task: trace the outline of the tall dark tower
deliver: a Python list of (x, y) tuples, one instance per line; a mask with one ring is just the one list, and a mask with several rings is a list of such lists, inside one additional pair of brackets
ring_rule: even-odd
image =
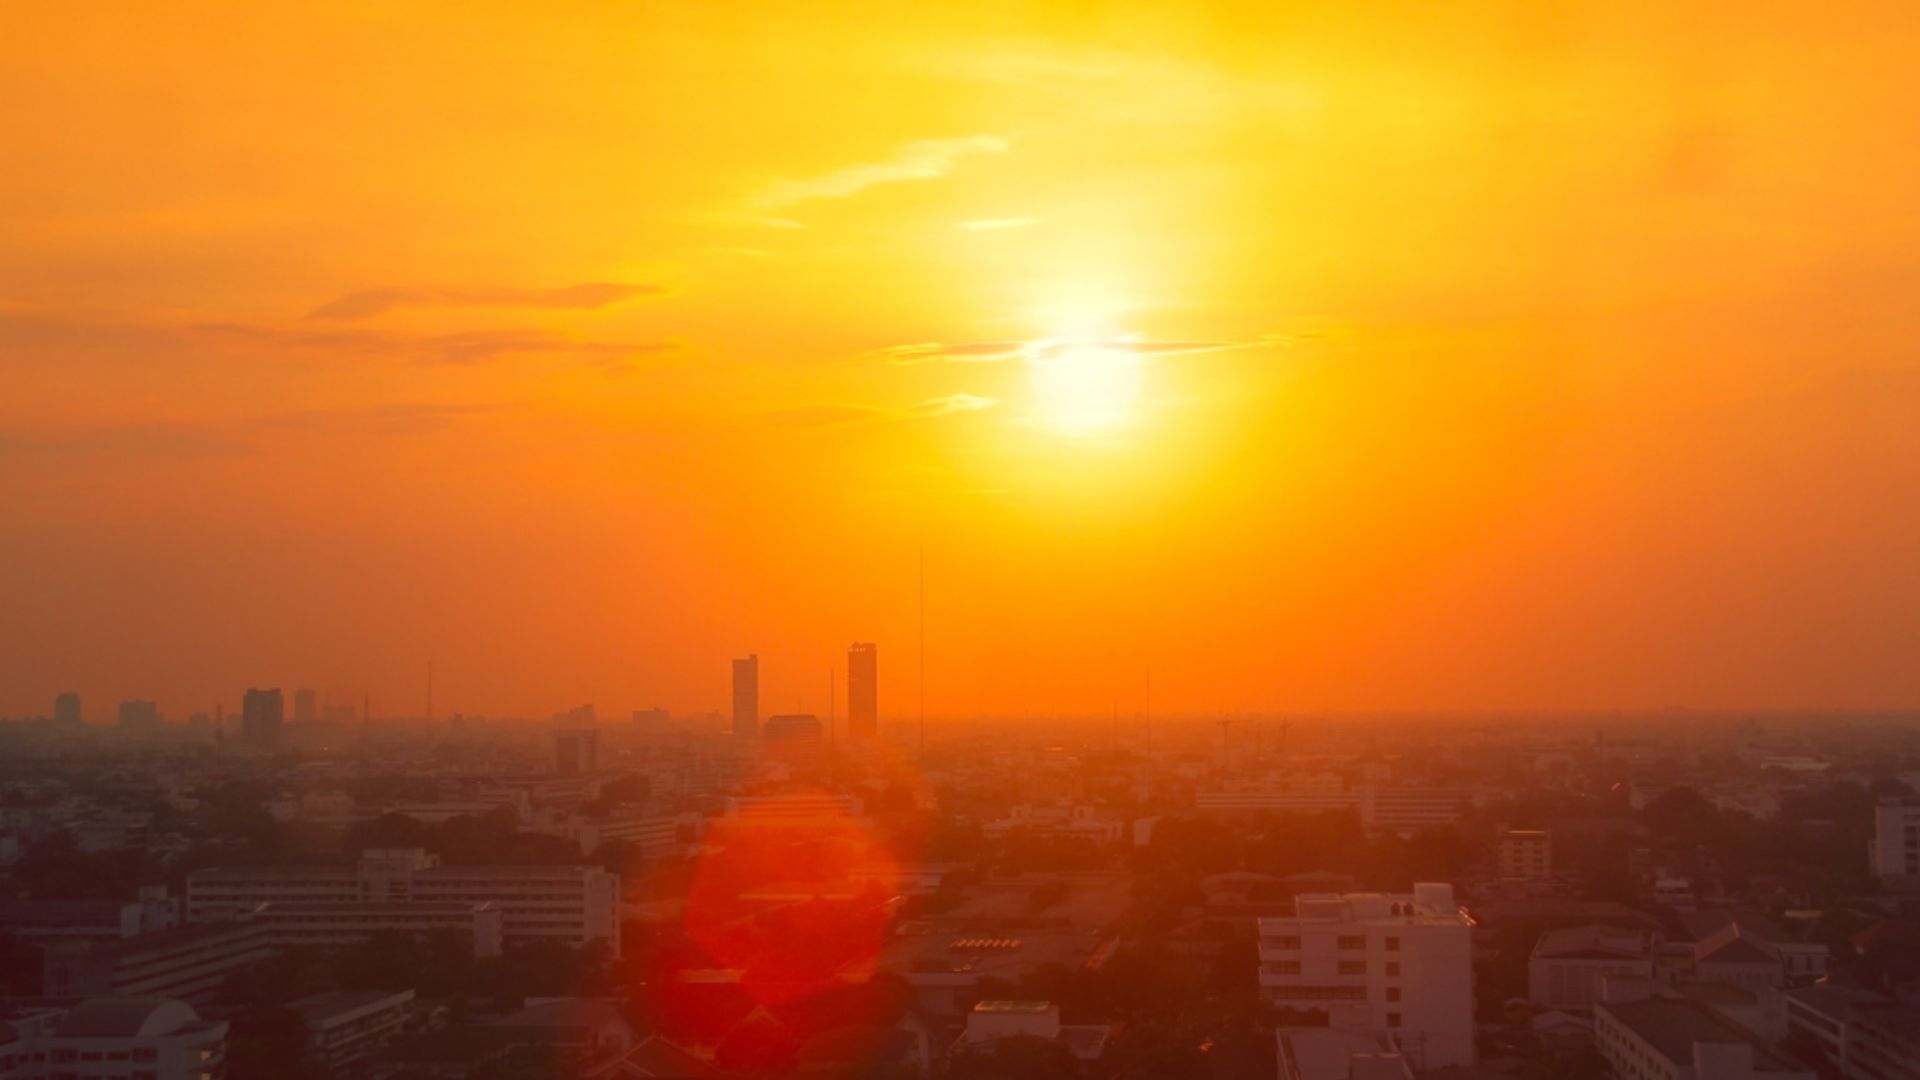
[(732, 675), (733, 735), (750, 738), (757, 737), (759, 732), (759, 690), (757, 653), (732, 661)]
[(877, 649), (874, 643), (854, 643), (849, 649), (847, 662), (848, 708), (847, 731), (850, 738), (871, 739), (877, 735)]
[(242, 735), (247, 741), (264, 746), (276, 746), (281, 740), (284, 717), (284, 700), (281, 690), (273, 689), (247, 689), (243, 700)]

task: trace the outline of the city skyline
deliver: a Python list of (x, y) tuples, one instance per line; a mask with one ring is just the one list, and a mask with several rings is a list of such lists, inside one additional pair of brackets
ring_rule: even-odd
[(278, 10), (197, 0), (191, 16), (10, 6), (1, 87), (0, 139), (23, 164), (0, 177), (0, 498), (15, 513), (0, 534), (0, 714), (40, 713), (58, 690), (206, 705), (264, 678), (412, 712), (428, 662), (437, 663), (437, 710), (535, 715), (577, 698), (712, 708), (711, 657), (766, 654), (768, 704), (811, 699), (848, 640), (917, 643), (924, 552), (927, 664), (889, 664), (887, 698), (945, 714), (1093, 713), (1134, 697), (1146, 667), (1166, 711), (1911, 708), (1920, 705), (1920, 460), (1908, 283), (1920, 158), (1880, 135), (1910, 129), (1916, 105), (1886, 81), (1920, 31), (1912, 6), (1869, 3), (1856, 24), (1808, 4), (1755, 20), (1710, 7), (1686, 20), (1647, 0), (1518, 14), (1488, 0), (1436, 8), (1098, 10), (1043, 4), (949, 13), (858, 3), (812, 22), (712, 5), (636, 10)]

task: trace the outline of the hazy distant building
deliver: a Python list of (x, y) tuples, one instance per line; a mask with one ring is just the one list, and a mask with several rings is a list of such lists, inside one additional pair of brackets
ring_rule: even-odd
[(756, 737), (759, 732), (759, 672), (757, 654), (732, 660), (732, 734), (742, 737)]
[(823, 724), (817, 716), (810, 714), (787, 714), (773, 716), (767, 720), (762, 736), (769, 746), (779, 745), (787, 747), (817, 745), (823, 740)]
[(1870, 847), (1870, 867), (1874, 875), (1883, 881), (1903, 884), (1920, 883), (1920, 797), (1886, 797), (1879, 800), (1876, 809), (1874, 834)]
[(877, 649), (874, 643), (855, 643), (849, 649), (847, 662), (848, 710), (848, 737), (866, 739), (877, 735)]
[(248, 741), (264, 745), (275, 745), (281, 740), (284, 717), (284, 700), (281, 690), (273, 689), (247, 689), (243, 700), (242, 735)]
[(60, 694), (56, 697), (54, 705), (54, 719), (57, 723), (65, 725), (77, 725), (82, 722), (81, 699), (77, 693), (69, 691)]
[(298, 724), (315, 724), (318, 719), (317, 696), (312, 689), (300, 689), (295, 691), (293, 721)]
[(1496, 858), (1499, 875), (1503, 880), (1523, 881), (1547, 878), (1552, 875), (1551, 838), (1545, 830), (1509, 830), (1502, 831), (1497, 844)]
[(1324, 1010), (1333, 1029), (1393, 1038), (1418, 1070), (1475, 1064), (1471, 921), (1455, 901), (1450, 884), (1419, 883), (1410, 894), (1304, 894), (1296, 897), (1294, 917), (1258, 919), (1261, 997), (1274, 1005), (1301, 1011)]
[(358, 709), (351, 704), (326, 705), (321, 711), (321, 721), (326, 724), (333, 725), (350, 725), (358, 719)]
[(123, 729), (138, 731), (151, 731), (157, 729), (162, 722), (157, 705), (154, 701), (136, 699), (120, 703), (118, 713), (119, 726)]
[(635, 735), (654, 735), (665, 734), (670, 728), (671, 718), (669, 710), (659, 707), (635, 710), (632, 714), (632, 728)]
[(589, 774), (598, 771), (599, 732), (596, 728), (571, 726), (558, 729), (553, 732), (554, 771), (564, 776)]

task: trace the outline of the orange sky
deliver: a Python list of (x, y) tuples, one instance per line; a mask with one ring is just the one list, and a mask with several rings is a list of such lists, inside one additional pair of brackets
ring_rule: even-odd
[[(1910, 706), (1920, 700), (1920, 152), (1920, 10), (1910, 3), (1250, 4), (1152, 16), (1096, 4), (379, 3), (82, 5), (24, 0), (0, 18), (0, 713), (47, 712), (54, 692), (77, 687), (100, 719), (118, 697), (153, 696), (176, 718), (270, 684), (417, 713), (431, 656), (442, 710), (543, 715), (565, 706), (720, 708), (731, 654), (761, 653), (768, 709), (824, 709), (826, 673), (853, 639), (880, 642), (883, 713), (912, 709), (916, 550), (927, 551), (931, 711), (1090, 712), (1137, 708), (1149, 662), (1158, 710)], [(1059, 356), (1094, 357), (1094, 394), (1122, 393), (1094, 424), (1045, 377)]]

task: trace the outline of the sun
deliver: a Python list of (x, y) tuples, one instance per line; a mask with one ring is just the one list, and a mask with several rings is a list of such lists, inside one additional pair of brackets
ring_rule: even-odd
[(1034, 348), (1027, 357), (1033, 400), (1040, 423), (1063, 436), (1086, 436), (1104, 433), (1125, 425), (1137, 412), (1145, 380), (1144, 356), (1131, 349), (1093, 343), (1060, 343)]

